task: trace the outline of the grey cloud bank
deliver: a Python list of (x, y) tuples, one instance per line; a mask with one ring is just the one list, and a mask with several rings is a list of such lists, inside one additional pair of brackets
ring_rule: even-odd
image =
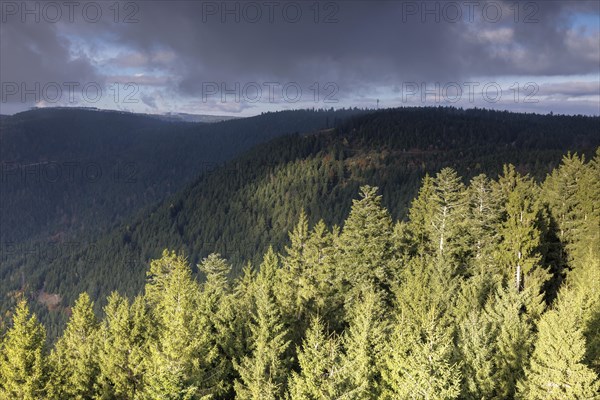
[[(107, 93), (100, 105), (106, 108), (163, 111), (225, 111), (233, 113), (259, 111), (266, 105), (290, 107), (283, 95), (272, 101), (245, 102), (232, 95), (202, 101), (206, 85), (216, 83), (228, 90), (235, 90), (236, 84), (295, 83), (305, 90), (298, 106), (331, 106), (315, 99), (310, 87), (316, 83), (321, 87), (333, 82), (338, 88), (336, 95), (339, 105), (365, 105), (365, 99), (383, 98), (388, 107), (394, 105), (394, 89), (408, 82), (491, 82), (517, 77), (520, 83), (535, 82), (546, 99), (554, 95), (576, 95), (583, 90), (589, 96), (598, 95), (600, 55), (600, 4), (596, 1), (459, 1), (455, 2), (433, 1), (309, 1), (223, 2), (185, 1), (81, 2), (71, 13), (60, 1), (62, 17), (41, 2), (3, 2), (0, 29), (0, 76), (2, 83), (16, 82), (28, 89), (50, 82), (97, 82), (103, 86), (131, 83), (139, 85), (140, 101), (136, 104), (118, 103)], [(18, 93), (0, 104), (3, 111), (30, 107), (35, 101), (33, 94), (25, 98)], [(573, 110), (573, 104), (543, 101), (536, 106), (539, 112)], [(581, 103), (581, 113), (598, 113), (598, 99)]]

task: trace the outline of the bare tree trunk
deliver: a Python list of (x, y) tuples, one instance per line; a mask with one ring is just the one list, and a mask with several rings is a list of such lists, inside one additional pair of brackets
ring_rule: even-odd
[(518, 259), (516, 271), (516, 288), (519, 293), (521, 289), (521, 266), (520, 261), (521, 263), (522, 254), (520, 250), (518, 253)]

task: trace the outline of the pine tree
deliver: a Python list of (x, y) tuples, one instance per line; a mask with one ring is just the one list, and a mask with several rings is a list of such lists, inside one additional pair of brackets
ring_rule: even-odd
[(363, 285), (369, 285), (379, 290), (389, 290), (391, 273), (388, 269), (388, 262), (392, 257), (392, 244), (391, 240), (392, 226), (391, 218), (386, 209), (381, 206), (381, 196), (377, 194), (377, 188), (368, 186), (362, 186), (359, 200), (354, 200), (350, 214), (345, 222), (344, 227), (338, 241), (337, 265), (339, 269), (337, 278), (342, 280), (342, 286), (344, 293), (351, 292), (345, 296), (347, 305), (350, 309), (356, 300)]
[(243, 348), (237, 336), (235, 321), (237, 312), (232, 294), (228, 276), (231, 272), (231, 266), (218, 254), (211, 254), (200, 263), (198, 267), (206, 275), (206, 280), (203, 284), (199, 306), (201, 311), (207, 318), (210, 324), (208, 331), (218, 350), (218, 354), (210, 367), (214, 377), (221, 381), (223, 386), (222, 393), (232, 392), (233, 388), (232, 384), (234, 373), (233, 365), (231, 360), (242, 352)]
[(472, 264), (471, 273), (482, 272), (488, 268), (492, 261), (491, 255), (499, 240), (497, 232), (497, 227), (500, 221), (500, 205), (492, 190), (492, 186), (488, 178), (484, 175), (479, 175), (472, 179), (467, 191), (468, 195), (468, 217), (465, 222), (472, 254)]
[(524, 285), (523, 277), (539, 265), (541, 257), (537, 249), (540, 244), (539, 216), (540, 206), (536, 199), (539, 190), (531, 178), (522, 176), (515, 171), (514, 166), (510, 165), (504, 167), (504, 172), (496, 186), (496, 191), (503, 202), (504, 217), (499, 229), (501, 240), (497, 248), (496, 257), (507, 277), (513, 276), (513, 284), (519, 291), (523, 289)]
[(454, 327), (454, 317), (452, 313), (454, 301), (452, 297), (457, 287), (457, 279), (439, 268), (436, 259), (414, 258), (404, 267), (402, 280), (397, 291), (396, 318), (393, 331), (383, 354), (381, 372), (384, 385), (382, 398), (391, 399), (406, 398), (449, 399), (456, 398), (460, 392), (460, 368), (454, 359), (453, 350)]
[(585, 352), (585, 343), (578, 311), (579, 305), (572, 293), (563, 291), (563, 296), (559, 299), (557, 308), (546, 313), (542, 318), (538, 326), (539, 332), (530, 364), (525, 373), (526, 380), (520, 382), (518, 398), (528, 400), (590, 399), (596, 398), (600, 393), (600, 381), (597, 374), (583, 363)]
[(50, 356), (50, 361), (52, 368), (52, 375), (51, 398), (61, 399), (68, 398), (92, 398), (98, 394), (98, 381), (99, 371), (98, 356), (99, 350), (98, 323), (93, 310), (93, 304), (87, 293), (82, 293), (75, 303), (70, 319), (62, 336), (55, 345), (55, 349)]
[(278, 269), (277, 274), (277, 284), (280, 289), (275, 294), (282, 311), (282, 315), (293, 336), (292, 341), (298, 344), (306, 327), (305, 325), (307, 308), (306, 297), (302, 296), (302, 281), (308, 273), (306, 270), (308, 267), (304, 254), (308, 239), (308, 222), (305, 213), (302, 211), (298, 222), (293, 231), (289, 233), (291, 245), (286, 247), (286, 256), (282, 258), (282, 268)]
[(274, 277), (277, 259), (273, 251), (269, 249), (264, 258), (254, 291), (256, 308), (250, 328), (252, 333), (250, 342), (251, 352), (242, 358), (240, 362), (233, 363), (241, 378), (235, 382), (236, 399), (244, 400), (261, 400), (278, 399), (285, 391), (288, 361), (283, 358), (290, 343), (287, 339), (288, 333), (285, 328), (278, 308), (275, 302), (269, 282)]
[(348, 393), (352, 393), (351, 397), (358, 400), (365, 399), (377, 399), (381, 390), (379, 386), (380, 378), (379, 365), (383, 346), (387, 338), (387, 323), (383, 318), (385, 309), (376, 291), (369, 287), (364, 287), (360, 294), (360, 298), (355, 304), (349, 317), (350, 325), (343, 338), (345, 353), (343, 360), (343, 368), (348, 376)]
[(302, 347), (298, 352), (298, 359), (300, 367), (300, 374), (292, 370), (290, 381), (289, 395), (292, 400), (306, 400), (339, 399), (345, 395), (349, 398), (347, 378), (348, 371), (343, 368), (341, 346), (339, 338), (334, 334), (327, 336), (322, 322), (319, 317), (314, 317), (307, 332)]
[(161, 259), (152, 261), (149, 273), (149, 281), (146, 287), (146, 294), (151, 302), (154, 322), (158, 330), (156, 340), (151, 342), (147, 362), (147, 375), (144, 396), (149, 398), (180, 399), (202, 398), (222, 389), (222, 384), (210, 369), (218, 353), (209, 329), (210, 322), (199, 310), (199, 286), (192, 277), (190, 268), (185, 258), (165, 250)]
[(427, 174), (423, 179), (417, 196), (412, 202), (409, 211), (409, 223), (407, 229), (407, 242), (405, 246), (409, 248), (409, 252), (412, 256), (416, 255), (433, 254), (434, 248), (431, 240), (429, 237), (428, 216), (433, 213), (433, 209), (431, 200), (434, 195), (434, 183), (432, 178)]
[(459, 365), (451, 361), (452, 353), (452, 337), (439, 324), (431, 312), (429, 322), (424, 325), (417, 325), (412, 321), (407, 320), (400, 316), (393, 334), (384, 360), (385, 366), (382, 370), (384, 386), (382, 398), (387, 399), (432, 399), (441, 400), (458, 398), (460, 391), (460, 384), (461, 378)]
[(461, 244), (463, 224), (467, 216), (467, 200), (464, 186), (455, 170), (448, 168), (443, 168), (436, 176), (434, 180), (434, 189), (429, 201), (431, 204), (427, 208), (433, 212), (425, 215), (426, 228), (439, 262), (457, 262), (456, 258), (460, 256), (462, 251), (464, 251), (464, 243)]
[(115, 399), (135, 399), (143, 389), (144, 376), (146, 375), (144, 360), (148, 355), (148, 345), (150, 333), (149, 318), (143, 297), (137, 297), (131, 307), (127, 299), (114, 292), (108, 299), (108, 303), (104, 309), (105, 317), (102, 322), (99, 335), (100, 341), (100, 349), (98, 357), (100, 370), (99, 385), (103, 396)]
[(468, 400), (472, 400), (489, 399), (493, 398), (496, 388), (499, 383), (496, 376), (497, 372), (495, 361), (495, 354), (496, 348), (495, 343), (496, 337), (492, 324), (480, 310), (472, 310), (461, 323), (459, 327), (458, 344), (461, 361), (463, 382), (462, 397)]
[(48, 378), (46, 361), (44, 352), (45, 348), (45, 329), (37, 320), (36, 316), (30, 314), (26, 301), (22, 300), (18, 304), (13, 315), (11, 327), (2, 341), (0, 348), (0, 399), (5, 400), (19, 399), (26, 400), (36, 400), (44, 397)]
[(517, 381), (522, 378), (524, 373), (523, 369), (531, 353), (533, 344), (533, 320), (523, 311), (525, 301), (523, 292), (519, 293), (515, 287), (511, 285), (506, 288), (499, 288), (493, 299), (486, 306), (485, 312), (492, 325), (495, 342), (493, 348), (495, 353), (494, 358), (494, 363), (496, 371), (495, 378), (497, 380), (496, 397), (501, 398), (512, 398), (515, 392)]

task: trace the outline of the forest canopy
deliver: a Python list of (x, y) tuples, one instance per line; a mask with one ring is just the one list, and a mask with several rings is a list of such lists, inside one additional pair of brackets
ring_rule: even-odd
[(210, 254), (197, 265), (204, 279), (198, 280), (186, 255), (167, 250), (150, 263), (143, 292), (132, 298), (113, 292), (100, 315), (95, 314), (92, 299), (83, 292), (73, 305), (67, 327), (54, 344), (47, 342), (45, 330), (24, 300), (19, 302), (3, 335), (0, 350), (0, 399), (484, 399), (594, 399), (600, 391), (600, 148), (591, 160), (569, 153), (542, 183), (506, 164), (497, 179), (477, 174), (466, 185), (456, 171), (448, 167), (424, 178), (404, 220), (393, 220), (376, 187), (362, 185), (342, 228), (321, 222), (309, 224), (310, 216), (302, 212), (283, 252), (268, 248), (258, 266), (248, 262), (240, 275), (234, 276), (231, 265), (218, 254)]

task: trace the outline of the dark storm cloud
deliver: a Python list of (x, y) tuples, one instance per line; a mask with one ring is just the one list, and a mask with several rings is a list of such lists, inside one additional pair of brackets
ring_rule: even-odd
[(1, 54), (0, 69), (4, 78), (21, 81), (31, 81), (35, 80), (42, 81), (54, 80), (58, 81), (86, 79), (96, 77), (92, 67), (86, 56), (82, 54), (70, 54), (69, 48), (71, 43), (65, 38), (61, 38), (58, 34), (56, 25), (41, 23), (1, 23), (0, 28), (0, 50)]
[[(171, 89), (184, 95), (198, 96), (206, 82), (224, 82), (231, 88), (237, 81), (243, 85), (249, 82), (297, 82), (306, 88), (314, 82), (336, 82), (342, 95), (369, 96), (380, 87), (396, 87), (405, 82), (458, 81), (480, 76), (548, 76), (598, 73), (600, 54), (597, 34), (573, 24), (574, 16), (585, 15), (589, 18), (600, 18), (598, 1), (491, 1), (467, 2), (359, 1), (250, 2), (190, 1), (141, 1), (121, 3), (118, 24), (104, 2), (104, 17), (94, 24), (76, 17), (75, 22), (24, 24), (10, 18), (2, 24), (1, 57), (2, 80), (74, 80), (101, 79), (113, 75), (122, 76), (132, 69), (148, 73), (160, 72), (168, 77), (140, 78), (141, 82), (162, 82)], [(87, 53), (73, 54), (72, 39), (85, 43)], [(119, 49), (99, 63), (90, 59), (107, 49)], [(462, 13), (462, 21), (453, 22), (456, 9)], [(129, 13), (133, 15), (133, 23), (122, 23)], [(303, 14), (293, 23), (298, 6)], [(257, 9), (263, 16), (254, 24)], [(147, 96), (143, 102), (156, 106)], [(501, 10), (502, 18), (495, 19), (497, 10)], [(125, 8), (134, 3), (135, 9)], [(230, 13), (221, 14), (225, 7)]]
[[(496, 6), (502, 4), (503, 18), (497, 22), (493, 21), (493, 7), (487, 10), (491, 18), (482, 17), (483, 5), (475, 9), (473, 22), (453, 23), (441, 13), (444, 2), (355, 1), (337, 2), (336, 23), (314, 23), (310, 2), (300, 2), (303, 15), (297, 23), (288, 22), (275, 10), (273, 23), (267, 22), (266, 7), (262, 6), (263, 16), (261, 23), (251, 23), (244, 17), (242, 5), (238, 13), (241, 22), (235, 23), (235, 13), (225, 15), (226, 23), (222, 22), (220, 13), (207, 14), (208, 4), (235, 9), (235, 2), (141, 2), (141, 23), (128, 26), (126, 30), (118, 31), (119, 40), (142, 52), (151, 52), (159, 48), (173, 50), (178, 57), (175, 70), (181, 76), (180, 89), (194, 93), (204, 81), (290, 80), (294, 81), (333, 80), (347, 85), (386, 84), (399, 81), (460, 79), (480, 75), (547, 75), (592, 73), (598, 71), (599, 55), (597, 37), (588, 37), (570, 27), (569, 18), (576, 11), (598, 15), (598, 2), (521, 2), (517, 18), (511, 8), (514, 2), (491, 2)], [(422, 22), (422, 10), (434, 8), (440, 6), (440, 20), (436, 23), (434, 14), (425, 15), (426, 23)], [(420, 10), (409, 16), (407, 3), (415, 3)], [(463, 2), (457, 2), (464, 14), (468, 11)]]

